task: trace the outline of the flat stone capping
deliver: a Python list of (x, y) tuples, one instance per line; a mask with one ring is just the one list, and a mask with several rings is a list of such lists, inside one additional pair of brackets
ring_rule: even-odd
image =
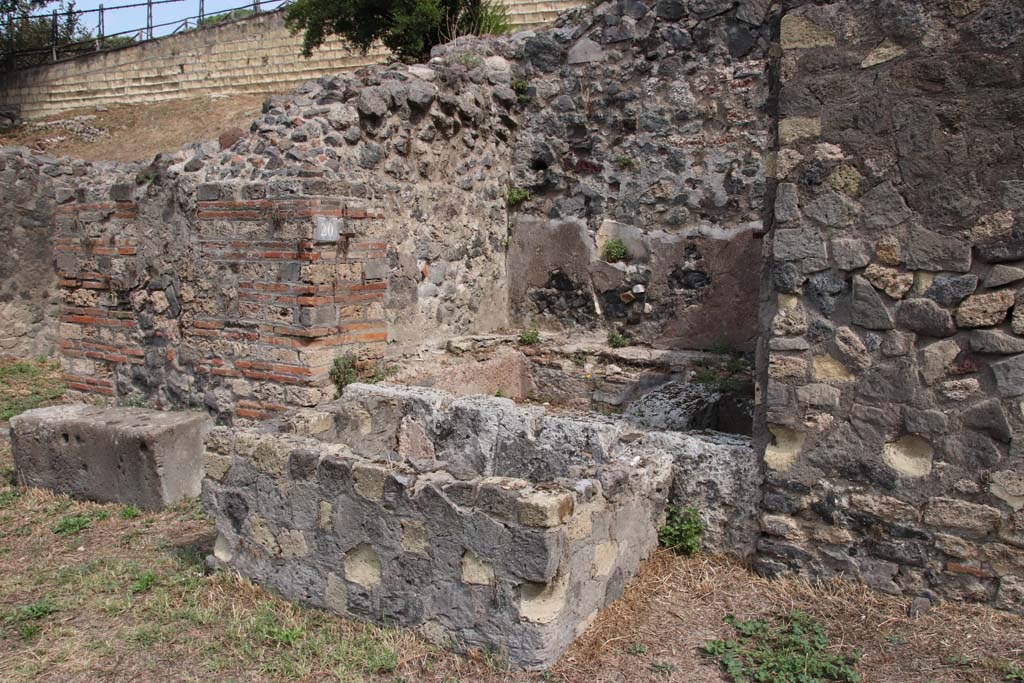
[(668, 493), (673, 460), (665, 451), (635, 447), (640, 434), (622, 421), (553, 417), (537, 406), (519, 406), (501, 397), (459, 397), (418, 387), (349, 385), (340, 401), (284, 419), (283, 432), (218, 426), (208, 434), (203, 504), (217, 524), (214, 560), (294, 600), (356, 618), (419, 629), (427, 638), (498, 653), (514, 665), (535, 670), (550, 667), (604, 606), (615, 600), (657, 542), (656, 531)]
[(11, 420), (11, 435), (15, 465), (19, 483), (67, 494), (75, 498), (135, 505), (145, 509), (157, 509), (200, 494), (203, 471), (203, 438), (212, 424), (208, 415), (191, 412), (166, 412), (135, 408), (108, 408), (77, 404), (47, 407), (25, 412)]

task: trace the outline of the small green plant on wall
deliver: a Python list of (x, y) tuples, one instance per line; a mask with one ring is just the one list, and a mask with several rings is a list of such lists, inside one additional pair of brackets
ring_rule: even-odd
[(664, 525), (658, 530), (658, 537), (661, 545), (678, 554), (691, 555), (700, 551), (702, 544), (702, 537), (704, 526), (698, 510), (689, 506), (681, 510), (674, 506), (668, 506)]
[(530, 198), (530, 191), (524, 188), (512, 187), (507, 190), (506, 195), (506, 200), (509, 207), (514, 207), (519, 205), (526, 201)]
[(617, 331), (612, 331), (608, 333), (607, 342), (613, 348), (623, 348), (630, 345), (633, 342), (629, 336)]
[(329, 372), (329, 377), (336, 389), (337, 398), (341, 396), (345, 387), (356, 382), (375, 383), (384, 381), (393, 375), (398, 371), (398, 367), (380, 362), (369, 364), (362, 364), (358, 355), (354, 353), (348, 353), (341, 356), (336, 357)]
[(534, 345), (540, 342), (540, 332), (535, 328), (527, 330), (520, 333), (519, 338), (519, 343), (522, 345)]
[(608, 262), (626, 261), (629, 255), (627, 248), (624, 242), (620, 239), (615, 238), (607, 240), (603, 246), (602, 253), (603, 259)]

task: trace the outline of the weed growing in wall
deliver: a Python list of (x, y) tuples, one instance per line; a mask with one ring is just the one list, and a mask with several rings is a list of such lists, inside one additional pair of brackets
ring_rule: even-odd
[(658, 530), (658, 538), (661, 545), (678, 554), (691, 555), (700, 552), (704, 527), (698, 510), (689, 506), (681, 510), (672, 505), (667, 507), (665, 524)]
[(630, 345), (633, 342), (629, 336), (617, 331), (610, 331), (607, 338), (608, 344), (613, 348), (622, 348)]
[(534, 345), (540, 342), (540, 332), (535, 328), (527, 330), (520, 333), (519, 338), (519, 343), (522, 345)]
[(337, 397), (341, 396), (346, 386), (359, 381), (359, 375), (357, 367), (358, 357), (354, 354), (347, 354), (335, 358), (329, 373), (329, 377), (336, 389)]
[(380, 362), (369, 364), (361, 362), (359, 356), (353, 353), (350, 353), (336, 357), (329, 372), (329, 377), (336, 389), (337, 398), (341, 396), (346, 386), (353, 383), (360, 382), (372, 384), (384, 381), (395, 374), (398, 370), (397, 366)]
[(608, 262), (615, 262), (627, 260), (629, 255), (625, 244), (621, 239), (614, 238), (606, 241), (603, 247), (602, 254), (603, 259)]
[(506, 195), (506, 200), (509, 207), (514, 207), (526, 201), (531, 197), (528, 189), (513, 187), (507, 190)]
[(512, 87), (517, 95), (517, 99), (519, 103), (524, 104), (529, 103), (532, 99), (529, 93), (530, 84), (528, 80), (522, 79), (517, 79), (512, 81)]
[(772, 622), (758, 619), (743, 621), (729, 614), (724, 620), (737, 632), (735, 638), (710, 641), (704, 648), (704, 654), (717, 660), (723, 671), (736, 683), (752, 682), (777, 683), (860, 683), (863, 677), (854, 669), (860, 657), (858, 652), (847, 655), (832, 652), (828, 638), (819, 624), (808, 613), (793, 611)]

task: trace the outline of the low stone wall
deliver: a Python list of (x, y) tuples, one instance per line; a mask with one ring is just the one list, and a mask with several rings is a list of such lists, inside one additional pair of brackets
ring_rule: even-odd
[(199, 495), (203, 476), (203, 439), (212, 422), (204, 413), (151, 411), (137, 408), (106, 408), (80, 404), (51, 406), (28, 411), (11, 420), (11, 442), (18, 482), (23, 485), (43, 488), (79, 499), (132, 504), (144, 509), (159, 509)]
[(616, 425), (545, 416), (542, 409), (518, 407), (505, 398), (458, 398), (428, 390), (386, 386), (353, 385), (323, 413), (300, 413), (285, 423), (292, 430), (320, 433), (321, 438), (220, 427), (209, 435), (203, 502), (217, 524), (216, 560), (292, 599), (362, 619), (420, 628), (426, 636), (502, 655), (518, 666), (541, 669), (551, 666), (602, 607), (618, 597), (643, 558), (657, 545), (656, 530), (668, 491), (670, 460), (665, 454), (615, 440)]
[[(280, 92), (311, 78), (384, 61), (389, 53), (378, 47), (365, 56), (351, 49), (340, 39), (330, 39), (308, 59), (301, 55), (302, 34), (292, 35), (284, 25), (283, 9), (164, 37), (133, 46), (11, 72), (0, 75), (0, 104), (19, 110), (23, 120), (37, 119), (73, 109), (98, 105), (151, 103), (208, 94), (223, 95)], [(552, 21), (560, 12), (580, 4), (571, 0), (509, 0), (512, 24), (522, 29)]]

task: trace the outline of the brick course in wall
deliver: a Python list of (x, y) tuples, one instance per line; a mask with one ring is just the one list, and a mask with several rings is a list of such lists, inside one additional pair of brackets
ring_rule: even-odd
[[(300, 55), (302, 34), (292, 35), (284, 25), (282, 10), (161, 38), (124, 48), (21, 70), (0, 76), (0, 104), (18, 107), (24, 120), (37, 119), (73, 109), (98, 105), (151, 103), (209, 94), (224, 95), (256, 94), (283, 91), (296, 84), (330, 73), (386, 61), (387, 51), (377, 47), (365, 55), (351, 49), (340, 39), (330, 39), (309, 58)], [(575, 0), (555, 0), (548, 2), (512, 0), (508, 2), (512, 25), (520, 30), (552, 21), (558, 13), (581, 4)]]
[[(227, 404), (235, 417), (262, 419), (296, 405), (313, 404), (331, 392), (328, 374), (333, 357), (346, 347), (364, 359), (381, 358), (388, 333), (382, 306), (387, 291), (386, 243), (362, 239), (367, 224), (383, 217), (362, 200), (333, 195), (242, 199), (240, 185), (206, 183), (197, 188), (198, 201), (182, 212), (179, 207), (173, 220), (190, 229), (183, 240), (166, 244), (158, 257), (153, 245), (139, 247), (153, 235), (151, 204), (168, 200), (163, 192), (130, 200), (70, 202), (56, 207), (54, 218), (58, 231), (55, 241), (63, 299), (61, 349), (67, 368), (64, 378), (74, 392), (129, 399), (135, 392), (146, 393), (148, 378), (157, 366), (189, 373), (192, 386), (180, 398), (187, 402), (219, 388), (231, 387)], [(334, 224), (333, 240), (313, 241), (316, 222)], [(175, 266), (140, 283), (139, 276), (164, 259)], [(108, 187), (111, 196), (134, 196), (137, 188), (124, 182)], [(266, 193), (265, 186), (247, 183), (244, 193)], [(194, 271), (198, 276), (191, 284), (177, 274)], [(220, 411), (220, 402), (214, 397), (208, 406)]]

